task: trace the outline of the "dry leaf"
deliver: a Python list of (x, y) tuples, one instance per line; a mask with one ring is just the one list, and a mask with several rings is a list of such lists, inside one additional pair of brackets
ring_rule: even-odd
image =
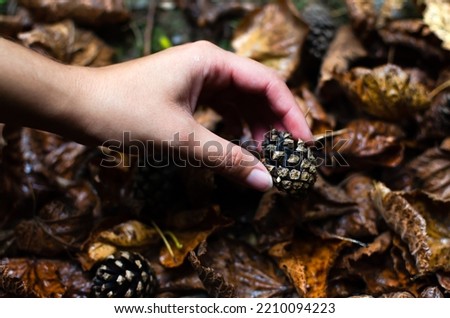
[(446, 49), (446, 50), (450, 50), (450, 3), (446, 0), (425, 0), (426, 6), (423, 16), (424, 22), (428, 25), (431, 30), (438, 38), (442, 40), (442, 47)]
[(88, 297), (91, 286), (91, 282), (87, 274), (82, 272), (80, 268), (76, 264), (66, 261), (41, 259), (37, 260), (20, 258), (18, 259), (0, 259), (0, 272), (2, 276), (0, 280), (14, 281), (22, 285), (21, 290), (25, 290), (27, 297), (34, 295), (38, 297), (48, 298), (49, 297)]
[(420, 296), (423, 298), (444, 298), (444, 296), (437, 286), (431, 286), (433, 287), (428, 287), (426, 288), (422, 291)]
[(65, 0), (19, 0), (20, 4), (31, 10), (37, 19), (47, 22), (55, 22), (67, 18), (71, 18), (79, 22), (86, 24), (100, 25), (107, 24), (117, 24), (128, 20), (129, 14), (126, 8), (123, 0), (73, 0), (69, 1)]
[(416, 192), (411, 194), (398, 192), (394, 192), (381, 183), (377, 183), (372, 194), (374, 202), (378, 210), (386, 222), (408, 245), (410, 251), (416, 261), (417, 268), (421, 274), (441, 269), (446, 270), (450, 270), (450, 247), (447, 242), (450, 238), (450, 220), (448, 212), (450, 207), (448, 202), (436, 201), (419, 192)]
[(89, 270), (96, 263), (104, 259), (118, 250), (140, 250), (148, 248), (152, 245), (156, 244), (160, 241), (160, 237), (155, 228), (146, 225), (136, 220), (128, 220), (128, 221), (118, 224), (109, 229), (103, 230), (96, 233), (92, 234), (88, 241), (84, 244), (82, 252), (78, 255), (78, 259), (85, 270)]
[(352, 69), (341, 77), (340, 82), (345, 89), (349, 97), (358, 108), (376, 117), (387, 120), (400, 120), (406, 117), (410, 117), (417, 112), (427, 109), (430, 104), (428, 87), (417, 81), (417, 77), (412, 75), (399, 67), (391, 64), (386, 65), (377, 67), (372, 70), (366, 68), (358, 67)]
[(428, 58), (428, 61), (436, 60), (440, 62), (445, 61), (448, 55), (441, 47), (441, 41), (435, 36), (427, 25), (420, 19), (409, 19), (405, 20), (400, 20), (389, 22), (384, 28), (377, 30), (384, 43), (391, 46), (398, 47), (403, 47), (407, 49), (404, 53), (411, 56), (411, 49), (421, 54), (417, 58)]
[(240, 24), (235, 33), (232, 45), (238, 55), (254, 59), (276, 70), (279, 75), (286, 80), (293, 74), (299, 64), (301, 48), (308, 31), (306, 24), (301, 20), (293, 5), (290, 0), (279, 0), (274, 3), (270, 3), (248, 15)]
[(444, 288), (447, 293), (450, 292), (450, 273), (437, 273), (436, 276), (441, 287)]
[(49, 25), (35, 24), (33, 30), (24, 33), (20, 33), (18, 37), (25, 46), (45, 52), (45, 54), (52, 56), (63, 62), (74, 65), (87, 66), (103, 66), (111, 64), (114, 51), (100, 39), (91, 32), (76, 28), (74, 24), (71, 20), (66, 20), (61, 22)]
[(345, 132), (336, 136), (326, 139), (324, 146), (318, 145), (319, 150), (323, 146), (325, 153), (322, 166), (324, 168), (358, 168), (375, 166), (394, 167), (398, 165), (402, 162), (404, 154), (404, 147), (400, 140), (405, 136), (402, 129), (396, 125), (380, 121), (362, 119), (358, 119), (350, 122), (345, 128)]
[(322, 241), (312, 238), (302, 240), (295, 240), (292, 244), (282, 243), (274, 246), (268, 253), (277, 260), (279, 266), (285, 273), (294, 285), (299, 296), (308, 298), (323, 297), (327, 297), (328, 276), (329, 272), (340, 252), (348, 243), (344, 241)]
[(446, 149), (442, 147), (436, 147), (426, 150), (425, 152), (409, 162), (406, 168), (410, 174), (416, 178), (416, 186), (420, 189), (432, 195), (441, 200), (449, 202), (450, 200), (450, 149)]
[[(207, 251), (202, 253), (196, 252), (207, 277), (214, 278), (211, 282), (226, 283), (226, 286), (234, 286), (237, 298), (245, 298), (280, 297), (290, 292), (291, 290), (284, 277), (279, 275), (272, 261), (246, 244), (239, 241), (224, 239), (219, 239), (221, 240), (208, 242)], [(224, 289), (229, 291), (229, 288)]]
[[(224, 227), (231, 225), (233, 221), (223, 216), (220, 211), (217, 205), (210, 208), (193, 211), (192, 210), (180, 212), (176, 214), (172, 214), (170, 217), (174, 222), (178, 223), (178, 229), (176, 228), (171, 231), (182, 246), (178, 248), (172, 247), (173, 255), (171, 253), (165, 245), (161, 250), (160, 255), (160, 263), (166, 267), (173, 268), (182, 265), (188, 254), (197, 247), (200, 243), (208, 238), (211, 234)], [(189, 226), (184, 225), (180, 227), (180, 221), (184, 220), (189, 220)]]
[(361, 33), (365, 37), (369, 32), (374, 30), (375, 28), (377, 18), (377, 14), (374, 0), (346, 0), (347, 10), (352, 23), (352, 27), (359, 33)]
[(356, 60), (367, 56), (368, 53), (359, 40), (353, 32), (350, 26), (344, 25), (337, 30), (335, 37), (330, 45), (321, 67), (318, 88), (320, 92), (320, 96), (328, 100), (331, 97), (333, 89), (329, 87), (332, 86), (336, 75), (342, 74), (348, 71), (350, 64)]

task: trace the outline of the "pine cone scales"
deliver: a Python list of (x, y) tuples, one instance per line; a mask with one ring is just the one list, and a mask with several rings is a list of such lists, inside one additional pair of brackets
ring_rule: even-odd
[(277, 188), (292, 195), (297, 195), (304, 194), (308, 189), (312, 187), (316, 180), (317, 175), (316, 160), (310, 149), (302, 141), (295, 141), (290, 133), (273, 129), (266, 134), (262, 145), (263, 151), (263, 162), (266, 167), (272, 176), (274, 184)]
[(157, 281), (154, 272), (146, 259), (139, 254), (135, 253), (122, 251), (109, 256), (101, 263), (96, 272), (93, 282), (92, 293), (94, 297), (122, 298), (145, 297), (151, 296), (155, 292), (157, 285)]

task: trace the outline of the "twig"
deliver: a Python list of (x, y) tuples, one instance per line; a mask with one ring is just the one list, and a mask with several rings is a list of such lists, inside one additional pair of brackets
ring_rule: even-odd
[(450, 80), (448, 80), (446, 81), (434, 89), (429, 95), (429, 99), (431, 100), (435, 98), (438, 94), (447, 89), (450, 88)]
[(144, 56), (147, 55), (151, 54), (152, 46), (152, 37), (154, 24), (154, 20), (156, 12), (156, 10), (159, 0), (149, 0), (149, 1), (146, 20), (146, 24), (144, 32), (144, 50), (143, 52)]

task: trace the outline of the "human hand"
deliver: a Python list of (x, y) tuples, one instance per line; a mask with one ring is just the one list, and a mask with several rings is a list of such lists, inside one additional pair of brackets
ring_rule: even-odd
[[(125, 150), (134, 143), (145, 145), (148, 140), (158, 147), (166, 147), (194, 163), (209, 167), (238, 182), (260, 190), (266, 190), (272, 186), (272, 180), (264, 166), (246, 150), (216, 135), (196, 122), (192, 115), (197, 105), (202, 102), (216, 107), (219, 112), (236, 120), (245, 119), (252, 130), (254, 139), (261, 140), (264, 132), (274, 128), (290, 131), (295, 137), (305, 140), (312, 139), (311, 133), (300, 110), (286, 85), (274, 72), (258, 63), (235, 55), (204, 41), (175, 47), (147, 57), (102, 68), (88, 68), (62, 65), (6, 40), (0, 39), (0, 67), (4, 76), (0, 77), (0, 117), (5, 122), (50, 131), (80, 142), (98, 145), (123, 141), (121, 147)], [(125, 133), (129, 134), (130, 140), (123, 140)]]
[(90, 69), (80, 80), (84, 92), (77, 101), (79, 109), (84, 109), (83, 116), (80, 121), (83, 125), (83, 130), (100, 142), (111, 140), (123, 140), (123, 132), (128, 132), (131, 136), (131, 141), (153, 141), (157, 147), (161, 146), (173, 149), (186, 158), (196, 159), (195, 163), (200, 163), (236, 181), (262, 191), (269, 189), (272, 185), (272, 180), (264, 166), (246, 150), (216, 135), (196, 122), (192, 115), (199, 102), (214, 106), (224, 115), (239, 112), (248, 123), (255, 139), (260, 141), (264, 133), (272, 127), (289, 131), (296, 137), (305, 140), (311, 140), (312, 136), (303, 115), (286, 85), (274, 72), (258, 63), (223, 50), (207, 42), (197, 42), (166, 50), (148, 57), (97, 69)]

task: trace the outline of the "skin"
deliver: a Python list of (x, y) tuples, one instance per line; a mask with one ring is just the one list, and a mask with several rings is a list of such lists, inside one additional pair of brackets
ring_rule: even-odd
[[(197, 123), (191, 116), (200, 102), (212, 105), (229, 120), (240, 120), (241, 116), (247, 121), (256, 140), (262, 140), (263, 134), (272, 127), (289, 131), (297, 138), (304, 140), (312, 140), (312, 136), (302, 113), (285, 83), (270, 69), (256, 62), (223, 50), (208, 42), (202, 41), (175, 47), (156, 54), (127, 62), (100, 68), (77, 67), (61, 64), (0, 37), (0, 118), (3, 123), (30, 127), (55, 133), (85, 144), (100, 145), (109, 140), (123, 140), (123, 133), (129, 131), (133, 140), (152, 141), (174, 150), (183, 156), (197, 158), (203, 164), (241, 184), (263, 191), (272, 187), (272, 180), (265, 168), (254, 156), (244, 149), (218, 136)], [(212, 141), (220, 146), (213, 156), (206, 146)], [(178, 132), (180, 142), (173, 138)]]

